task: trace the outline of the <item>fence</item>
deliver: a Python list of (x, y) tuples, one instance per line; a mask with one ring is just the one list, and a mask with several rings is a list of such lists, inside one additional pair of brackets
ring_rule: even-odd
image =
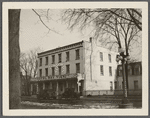
[[(123, 90), (88, 90), (84, 92), (84, 95), (93, 95), (91, 96), (98, 95), (123, 95)], [(140, 89), (134, 90), (136, 89), (132, 89), (128, 90), (128, 95), (142, 95), (142, 90)]]

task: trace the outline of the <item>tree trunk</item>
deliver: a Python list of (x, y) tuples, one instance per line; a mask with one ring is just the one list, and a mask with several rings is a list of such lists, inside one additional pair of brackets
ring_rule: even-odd
[(9, 108), (12, 109), (16, 109), (20, 108), (20, 100), (21, 102), (20, 93), (21, 93), (20, 90), (20, 84), (21, 80), (20, 75), (20, 63), (19, 59), (20, 55), (19, 40), (19, 31), (20, 15), (20, 11), (22, 10), (18, 9), (9, 9)]

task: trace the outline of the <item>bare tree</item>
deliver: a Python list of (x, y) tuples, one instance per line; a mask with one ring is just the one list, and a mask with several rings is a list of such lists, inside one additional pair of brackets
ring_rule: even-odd
[(19, 40), (19, 31), (20, 15), (20, 9), (14, 9), (16, 10), (9, 9), (8, 14), (9, 12), (9, 108), (12, 109), (16, 109), (20, 107), (20, 68), (19, 59), (20, 55)]
[[(20, 57), (20, 53), (19, 40), (19, 33), (20, 27), (19, 29), (20, 21), (20, 15), (21, 9), (9, 9), (8, 13), (9, 15), (9, 108), (12, 109), (16, 109), (20, 108), (20, 100), (21, 102), (20, 94), (21, 96), (20, 89), (21, 91), (20, 86), (20, 59), (19, 61)], [(53, 31), (54, 30), (50, 30), (50, 27), (49, 29), (48, 27), (49, 31)], [(47, 28), (45, 24), (44, 26)], [(39, 16), (38, 13), (37, 15)], [(41, 19), (40, 21), (42, 22)], [(48, 13), (48, 10), (47, 11)]]
[[(121, 48), (125, 48), (126, 57), (127, 56), (129, 55), (130, 48), (131, 49), (133, 44), (137, 43), (140, 44), (141, 36), (140, 38), (142, 28), (142, 24), (141, 21), (142, 17), (141, 13), (142, 13), (140, 9), (68, 9), (64, 11), (63, 18), (68, 24), (69, 28), (72, 30), (76, 27), (78, 26), (79, 27), (81, 31), (87, 28), (92, 27), (93, 27), (93, 30), (95, 39), (101, 43), (101, 45), (109, 46), (109, 48), (112, 48), (113, 46)], [(127, 62), (126, 64), (126, 70), (127, 70)], [(126, 72), (126, 76), (128, 74), (127, 71)]]
[(36, 49), (31, 50), (27, 53), (21, 53), (20, 56), (20, 68), (23, 74), (25, 79), (24, 78), (25, 91), (25, 95), (30, 95), (30, 80), (33, 76), (33, 78), (36, 77), (37, 73), (38, 62), (37, 53), (41, 52), (41, 49), (39, 48), (34, 48)]
[(72, 28), (75, 26), (80, 25), (81, 30), (82, 29), (86, 26), (91, 23), (93, 23), (93, 21), (97, 20), (97, 18), (99, 19), (101, 23), (101, 27), (106, 24), (108, 20), (115, 16), (119, 18), (121, 18), (127, 21), (127, 22), (131, 22), (131, 24), (136, 26), (139, 30), (142, 30), (142, 13), (141, 9), (120, 9), (116, 8), (106, 9), (96, 8), (98, 9), (69, 9), (65, 10), (63, 15), (63, 19), (67, 20), (68, 24), (69, 22), (69, 27)]
[[(140, 42), (139, 39), (141, 40), (140, 34), (142, 29), (140, 28), (142, 23), (141, 22), (142, 15), (140, 14), (142, 13), (140, 9), (67, 9), (66, 11), (65, 9), (63, 16), (63, 20), (68, 23), (68, 27), (72, 30), (76, 27), (78, 26), (79, 27), (81, 31), (87, 28), (91, 27), (93, 28), (92, 32), (94, 32), (95, 39), (98, 39), (100, 43), (108, 45), (111, 47), (114, 46), (121, 47), (125, 48), (126, 52), (126, 54), (128, 54), (131, 46), (132, 46), (133, 43), (137, 43)], [(132, 13), (132, 18), (131, 16)], [(135, 22), (136, 20), (136, 24)]]

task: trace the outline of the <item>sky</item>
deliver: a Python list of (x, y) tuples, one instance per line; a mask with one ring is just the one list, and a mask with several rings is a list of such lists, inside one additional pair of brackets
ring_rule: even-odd
[(22, 11), (21, 9), (20, 27), (20, 46), (21, 52), (26, 52), (30, 50), (34, 49), (38, 47), (42, 49), (44, 51), (48, 50), (69, 44), (75, 43), (84, 40), (89, 40), (89, 34), (85, 35), (81, 34), (81, 32), (77, 30), (74, 30), (72, 31), (68, 29), (66, 24), (62, 23), (59, 16), (60, 13), (59, 10), (52, 10), (49, 12), (52, 19), (49, 20), (49, 22), (46, 18), (42, 17), (42, 18), (45, 23), (49, 28), (54, 30), (58, 32), (59, 33), (56, 33), (52, 31), (48, 32), (49, 31), (40, 21), (38, 16), (31, 10), (27, 10), (23, 9)]
[[(60, 17), (62, 14), (61, 15), (61, 10), (57, 9), (49, 10), (49, 14), (48, 15), (50, 19), (49, 20), (44, 16), (47, 12), (46, 11), (48, 10), (39, 10), (35, 9), (42, 17), (42, 19), (47, 26), (57, 32), (57, 33), (50, 31), (43, 25), (38, 16), (32, 9), (23, 9), (21, 10), (20, 25), (20, 46), (21, 52), (27, 53), (28, 51), (33, 50), (37, 48), (39, 48), (43, 51), (51, 50), (52, 49), (70, 44), (78, 42), (84, 40), (89, 40), (90, 36), (91, 38), (90, 30), (87, 30), (81, 33), (81, 31), (77, 28), (72, 31), (67, 28), (68, 25), (63, 22), (62, 21)], [(132, 57), (137, 58), (140, 60), (142, 59), (141, 53), (141, 49), (136, 48), (131, 52)]]

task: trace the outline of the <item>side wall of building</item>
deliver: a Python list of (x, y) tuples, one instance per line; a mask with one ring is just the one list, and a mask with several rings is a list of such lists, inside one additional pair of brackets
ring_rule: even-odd
[[(97, 46), (93, 41), (92, 46), (90, 42), (84, 42), (84, 46), (85, 60), (85, 82), (85, 87), (86, 95), (91, 94), (91, 92), (96, 95), (97, 94), (106, 94), (106, 92), (109, 92), (114, 89), (114, 82), (116, 78), (116, 68), (117, 70), (116, 55), (117, 53), (111, 51), (107, 49)], [(100, 65), (101, 66), (103, 66), (103, 75), (101, 75)], [(102, 52), (103, 56), (103, 60), (100, 60), (100, 52)], [(109, 62), (108, 54), (112, 55), (111, 56), (111, 62)], [(110, 75), (109, 68), (110, 67), (111, 67), (112, 73), (112, 75)], [(112, 94), (114, 93), (109, 93)], [(94, 48), (91, 48), (92, 47)]]

